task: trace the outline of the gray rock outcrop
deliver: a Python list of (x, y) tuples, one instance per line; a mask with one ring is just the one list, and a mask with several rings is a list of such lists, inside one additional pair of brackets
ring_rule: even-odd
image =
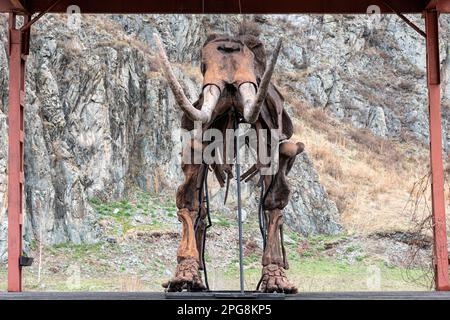
[[(82, 28), (75, 32), (67, 28), (65, 16), (48, 14), (33, 30), (31, 55), (28, 63), (26, 133), (26, 240), (39, 239), (48, 244), (70, 241), (77, 243), (95, 241), (97, 235), (96, 214), (88, 202), (93, 197), (106, 201), (125, 196), (131, 185), (153, 192), (174, 191), (182, 176), (174, 151), (173, 130), (179, 127), (180, 114), (152, 55), (152, 32), (160, 32), (188, 96), (194, 101), (200, 89), (198, 66), (199, 48), (209, 32), (233, 31), (241, 20), (238, 16), (141, 15), (97, 17), (84, 15)], [(425, 80), (424, 41), (395, 16), (384, 17), (378, 28), (369, 28), (365, 16), (293, 16), (252, 16), (262, 28), (262, 37), (270, 49), (280, 35), (285, 39), (276, 74), (280, 84), (286, 86), (294, 98), (316, 108), (323, 108), (338, 119), (352, 123), (355, 127), (367, 128), (379, 136), (397, 138), (406, 130), (424, 142), (428, 136)], [(291, 180), (294, 192), (287, 210), (287, 223), (303, 234), (339, 232), (338, 211), (322, 186), (308, 156), (304, 153), (295, 166)], [(6, 127), (7, 97), (6, 16), (0, 16), (0, 58), (0, 140), (0, 193), (0, 252), (4, 258), (6, 219), (5, 207), (6, 175)], [(444, 109), (445, 149), (450, 147), (449, 112)], [(442, 22), (444, 43), (448, 37), (448, 19)], [(449, 53), (443, 51), (442, 60), (448, 59)]]

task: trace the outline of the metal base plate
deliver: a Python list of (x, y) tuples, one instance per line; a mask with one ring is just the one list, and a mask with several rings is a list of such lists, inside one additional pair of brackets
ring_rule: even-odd
[(177, 299), (181, 300), (194, 299), (257, 299), (284, 300), (287, 296), (283, 293), (264, 293), (256, 291), (245, 291), (243, 294), (239, 291), (206, 291), (202, 292), (166, 292), (165, 295), (166, 299)]

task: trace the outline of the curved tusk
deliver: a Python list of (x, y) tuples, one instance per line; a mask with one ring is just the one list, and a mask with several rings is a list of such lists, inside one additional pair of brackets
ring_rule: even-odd
[(243, 105), (244, 111), (244, 117), (248, 122), (248, 112), (252, 109), (255, 104), (257, 94), (255, 85), (253, 83), (247, 82), (242, 84), (239, 87), (239, 92), (241, 97), (241, 101)]
[(282, 41), (283, 40), (279, 39), (275, 48), (268, 66), (265, 71), (259, 86), (258, 91), (255, 98), (253, 103), (249, 105), (245, 105), (244, 101), (244, 117), (247, 122), (252, 123), (256, 122), (258, 118), (260, 111), (262, 105), (266, 97), (270, 82), (279, 53), (281, 48)]
[(203, 102), (201, 110), (205, 116), (206, 120), (205, 122), (209, 122), (212, 116), (214, 109), (216, 106), (220, 97), (221, 92), (219, 88), (215, 85), (207, 85), (203, 90)]
[(211, 116), (201, 110), (195, 108), (188, 99), (185, 94), (181, 86), (175, 76), (160, 38), (155, 32), (153, 35), (158, 51), (158, 55), (163, 68), (164, 73), (167, 79), (167, 81), (174, 95), (176, 101), (181, 108), (191, 120), (196, 121), (201, 121), (203, 124), (209, 121)]

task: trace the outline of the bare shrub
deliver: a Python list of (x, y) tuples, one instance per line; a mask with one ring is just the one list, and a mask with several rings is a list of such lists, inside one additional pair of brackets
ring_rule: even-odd
[(327, 188), (327, 192), (330, 197), (335, 203), (339, 212), (340, 213), (341, 213), (345, 212), (348, 206), (349, 198), (349, 197), (346, 190), (340, 186), (337, 186), (335, 183)]
[(343, 175), (343, 171), (339, 159), (335, 157), (327, 157), (324, 161), (324, 171), (332, 177), (337, 180), (341, 179)]
[(377, 158), (382, 158), (385, 165), (394, 166), (394, 167), (398, 166), (401, 162), (403, 154), (396, 146), (394, 142), (385, 138), (376, 136), (367, 129), (351, 129), (349, 133), (349, 138), (353, 141), (360, 147), (367, 150), (372, 151)]
[(415, 87), (414, 83), (411, 81), (405, 80), (401, 80), (399, 84), (398, 83), (398, 88), (405, 91), (412, 91)]
[(120, 282), (121, 291), (126, 292), (135, 292), (142, 291), (143, 289), (143, 284), (139, 278), (140, 277), (134, 276), (130, 276), (132, 277), (126, 277), (121, 279)]
[(434, 282), (434, 259), (431, 248), (428, 251), (428, 257), (429, 265), (421, 266), (424, 272), (419, 277), (413, 276), (411, 270), (415, 269), (419, 264), (417, 262), (423, 249), (429, 245), (428, 237), (432, 232), (433, 228), (432, 211), (431, 211), (429, 195), (430, 193), (431, 174), (429, 171), (427, 174), (419, 178), (413, 185), (410, 192), (410, 196), (403, 210), (407, 214), (411, 216), (410, 223), (409, 234), (414, 236), (415, 241), (409, 244), (409, 248), (408, 253), (405, 258), (405, 264), (407, 267), (405, 276), (406, 280), (428, 286), (431, 290)]
[(257, 23), (254, 21), (245, 20), (239, 25), (238, 30), (238, 34), (241, 35), (252, 35), (256, 37), (257, 37), (261, 34), (261, 30)]

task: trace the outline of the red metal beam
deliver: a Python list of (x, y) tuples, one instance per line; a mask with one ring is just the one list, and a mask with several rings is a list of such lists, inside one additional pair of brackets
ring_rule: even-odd
[[(366, 13), (368, 5), (379, 4), (383, 13), (390, 13), (390, 9), (377, 0), (346, 1), (340, 0), (301, 1), (281, 0), (274, 1), (250, 0), (233, 1), (229, 0), (170, 0), (154, 2), (147, 2), (134, 0), (122, 1), (114, 1), (62, 0), (59, 4), (52, 7), (54, 0), (38, 1), (28, 0), (26, 8), (17, 0), (0, 0), (0, 12), (24, 12), (27, 8), (31, 12), (43, 12), (50, 7), (52, 12), (65, 12), (68, 4), (75, 4), (80, 6), (82, 13), (254, 13)], [(9, 39), (10, 43), (8, 51), (10, 67), (9, 106), (8, 115), (9, 133), (8, 190), (8, 291), (21, 291), (21, 267), (19, 261), (22, 251), (23, 191), (23, 154), (25, 87), (25, 64), (28, 51), (29, 31), (16, 30), (16, 14), (12, 13), (10, 17)], [(430, 122), (430, 153), (432, 176), (432, 194), (434, 229), (436, 273), (436, 290), (450, 290), (448, 271), (448, 258), (443, 183), (442, 140), (440, 106), (440, 90), (438, 32), (438, 12), (428, 10), (425, 14), (427, 35), (427, 56)], [(390, 0), (388, 4), (394, 4), (399, 12), (408, 13), (419, 13), (426, 7), (429, 1), (417, 0)], [(436, 0), (435, 4), (437, 9), (443, 12), (450, 12), (450, 0)], [(26, 26), (30, 20), (29, 14), (24, 21)]]
[[(23, 171), (24, 121), (25, 91), (25, 69), (26, 57), (28, 49), (29, 32), (22, 32), (16, 28), (16, 13), (11, 13), (9, 19), (9, 92), (8, 125), (9, 148), (8, 159), (8, 291), (17, 292), (22, 290), (21, 282), (22, 278), (22, 272), (19, 260), (22, 253), (22, 235), (23, 213), (23, 193), (24, 175)], [(29, 21), (30, 17), (25, 15), (25, 24)]]
[(441, 13), (450, 13), (450, 0), (430, 0), (426, 7), (427, 10), (436, 10), (440, 12)]
[(441, 13), (450, 13), (450, 0), (430, 0), (426, 8), (428, 10), (436, 10), (440, 12)]
[(436, 9), (441, 13), (450, 13), (450, 0), (437, 0), (437, 2)]
[(386, 1), (382, 0), (383, 4), (387, 7), (393, 12), (397, 14), (397, 16), (398, 16), (412, 28), (421, 35), (421, 36), (426, 37), (426, 33), (410, 20), (404, 15), (395, 8), (394, 8), (388, 3)]
[(28, 12), (27, 11), (22, 2), (23, 1), (17, 0), (0, 0), (0, 12), (15, 12), (20, 13), (18, 12), (24, 13)]
[[(297, 13), (322, 14), (326, 13), (331, 14), (336, 13), (359, 14), (363, 14), (367, 13), (367, 8), (372, 5), (379, 5), (382, 13), (392, 13), (390, 9), (385, 7), (381, 1), (377, 0), (239, 0), (166, 0), (162, 1), (122, 0), (65, 0), (49, 12), (65, 13), (69, 5), (78, 5), (83, 13), (119, 13), (123, 14), (142, 13), (222, 13)], [(396, 8), (399, 12), (406, 13), (422, 13), (425, 9), (429, 1), (427, 0), (386, 0), (391, 6)], [(26, 5), (27, 9), (34, 13), (43, 11), (52, 4), (52, 0), (27, 0)], [(4, 11), (6, 4), (11, 0), (0, 0), (0, 12)]]
[(442, 132), (441, 121), (440, 98), (441, 91), (440, 84), (440, 72), (438, 22), (438, 12), (434, 10), (429, 10), (425, 12), (427, 61), (427, 75), (429, 102), (430, 151), (431, 170), (432, 178), (432, 202), (434, 233), (435, 282), (436, 290), (450, 290), (449, 275), (448, 247), (447, 242), (444, 189), (444, 176), (442, 154)]
[(52, 4), (47, 8), (43, 11), (42, 11), (37, 15), (22, 26), (20, 30), (23, 32), (23, 31), (27, 31), (30, 27), (47, 13), (51, 11), (55, 6), (59, 4), (62, 0), (54, 0)]

